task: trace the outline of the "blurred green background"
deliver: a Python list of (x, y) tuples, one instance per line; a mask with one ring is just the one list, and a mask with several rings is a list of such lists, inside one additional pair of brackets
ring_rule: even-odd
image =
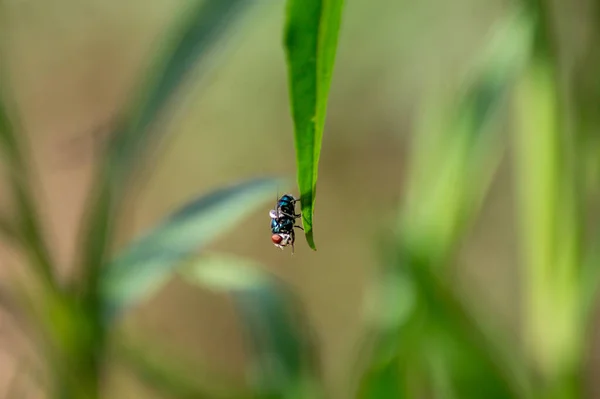
[[(291, 285), (300, 297), (317, 335), (328, 389), (334, 398), (349, 398), (348, 374), (356, 358), (363, 332), (364, 296), (376, 270), (375, 234), (386, 233), (381, 223), (394, 217), (402, 192), (409, 138), (421, 98), (445, 90), (456, 90), (469, 62), (484, 44), (489, 27), (507, 7), (503, 1), (456, 0), (452, 1), (348, 0), (340, 39), (321, 159), (314, 229), (318, 252), (310, 251), (302, 237), (298, 238), (295, 255), (275, 249), (269, 239), (267, 213), (270, 203), (210, 246), (212, 250), (242, 255), (258, 261)], [(52, 250), (64, 276), (71, 274), (78, 222), (81, 217), (93, 167), (98, 159), (94, 137), (100, 137), (131, 91), (133, 81), (185, 0), (130, 0), (122, 2), (107, 0), (2, 0), (3, 45), (39, 179), (39, 194)], [(145, 166), (145, 172), (120, 221), (120, 246), (192, 197), (237, 180), (264, 175), (296, 175), (285, 61), (281, 36), (285, 8), (282, 1), (260, 0), (234, 29), (221, 46), (214, 67), (189, 89), (168, 125), (170, 136)], [(241, 341), (240, 324), (228, 297), (201, 291), (175, 280), (123, 320), (127, 327), (147, 332), (178, 354), (240, 379), (244, 376), (245, 351)], [(508, 167), (503, 164), (477, 221), (461, 248), (457, 285), (464, 288), (501, 325), (514, 331), (518, 324), (518, 282), (513, 194)], [(566, 26), (567, 62), (579, 52), (586, 29), (584, 2), (558, 6), (558, 24)], [(14, 374), (19, 338), (7, 317), (0, 317), (0, 393)], [(108, 373), (109, 398), (160, 397), (119, 367)], [(4, 250), (2, 268), (16, 268), (19, 261)]]

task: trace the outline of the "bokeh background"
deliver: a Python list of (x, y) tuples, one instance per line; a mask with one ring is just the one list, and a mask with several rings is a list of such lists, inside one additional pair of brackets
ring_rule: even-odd
[[(456, 89), (471, 60), (485, 42), (487, 31), (507, 7), (503, 1), (456, 0), (451, 2), (435, 0), (348, 0), (340, 39), (321, 159), (315, 222), (316, 253), (299, 237), (294, 255), (275, 249), (270, 241), (267, 215), (269, 204), (212, 244), (210, 249), (253, 258), (292, 286), (299, 296), (317, 335), (328, 389), (335, 398), (350, 398), (348, 376), (363, 334), (364, 294), (376, 270), (377, 256), (374, 241), (384, 222), (395, 216), (400, 199), (410, 136), (420, 100), (425, 96)], [(71, 273), (78, 225), (89, 189), (92, 168), (100, 155), (98, 148), (116, 113), (126, 102), (137, 77), (186, 0), (2, 0), (1, 39), (37, 174), (40, 202), (53, 253), (65, 278)], [(120, 247), (190, 198), (234, 181), (264, 175), (285, 175), (295, 180), (295, 157), (282, 38), (284, 1), (260, 0), (219, 46), (212, 68), (196, 80), (178, 103), (166, 128), (170, 131), (158, 152), (149, 159), (121, 219)], [(204, 292), (175, 279), (150, 301), (133, 311), (123, 323), (146, 333), (169, 346), (175, 354), (188, 357), (237, 378), (243, 378), (245, 353), (239, 323), (229, 298)], [(504, 162), (478, 220), (463, 244), (458, 281), (503, 325), (512, 330), (518, 325), (518, 268), (511, 172)], [(7, 315), (0, 317), (0, 393), (7, 386), (17, 367), (20, 343)], [(107, 387), (109, 398), (160, 397), (125, 371), (115, 367), (108, 376)], [(568, 48), (575, 58), (585, 32), (585, 3), (557, 6), (564, 10), (556, 21), (566, 27)], [(6, 252), (0, 266), (2, 279), (15, 263)]]

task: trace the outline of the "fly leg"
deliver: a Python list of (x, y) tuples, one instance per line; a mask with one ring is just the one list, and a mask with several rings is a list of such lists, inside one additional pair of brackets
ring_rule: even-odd
[(292, 249), (292, 255), (294, 254), (295, 250), (294, 244), (295, 242), (295, 234), (293, 229), (292, 228), (290, 232), (291, 242), (290, 242)]
[(300, 217), (302, 215), (300, 214), (289, 214), (285, 212), (281, 211), (280, 210), (280, 214), (290, 218), (292, 218), (296, 219)]

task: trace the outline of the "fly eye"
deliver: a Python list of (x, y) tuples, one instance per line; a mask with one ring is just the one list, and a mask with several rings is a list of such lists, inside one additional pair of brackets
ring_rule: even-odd
[(272, 237), (272, 242), (275, 244), (280, 244), (282, 242), (283, 238), (278, 234), (273, 234)]

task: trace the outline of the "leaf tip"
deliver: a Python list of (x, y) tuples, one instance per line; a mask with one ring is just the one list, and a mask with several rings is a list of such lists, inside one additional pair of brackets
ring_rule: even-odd
[(305, 237), (310, 248), (314, 251), (316, 251), (316, 247), (315, 245), (313, 233), (312, 226), (310, 228), (306, 229)]

